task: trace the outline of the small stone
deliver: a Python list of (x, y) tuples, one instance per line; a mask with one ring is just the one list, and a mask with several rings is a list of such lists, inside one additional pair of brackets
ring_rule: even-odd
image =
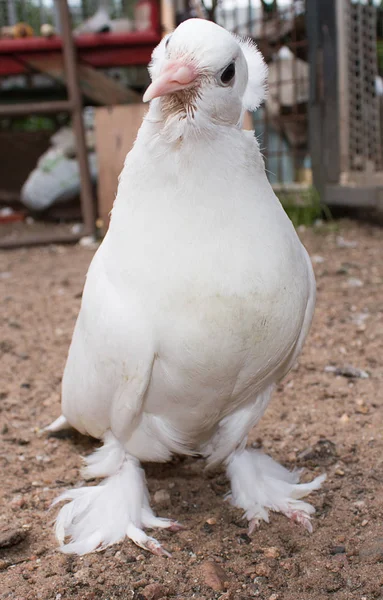
[(340, 554), (344, 554), (346, 551), (345, 546), (341, 545), (339, 545), (332, 547), (330, 550), (330, 554), (335, 555)]
[(251, 543), (251, 539), (248, 534), (244, 532), (240, 534), (238, 540), (240, 544), (249, 544)]
[(21, 495), (17, 495), (11, 500), (10, 505), (12, 509), (14, 509), (18, 510), (24, 507), (26, 503), (24, 497)]
[(275, 593), (274, 593), (270, 595), (268, 600), (277, 600), (279, 599), (279, 595)]
[(337, 236), (336, 241), (337, 246), (340, 248), (355, 248), (358, 246), (358, 242), (357, 241), (349, 240), (344, 239), (342, 236)]
[(364, 379), (369, 378), (369, 374), (365, 371), (359, 368), (350, 365), (346, 365), (341, 367), (336, 367), (332, 365), (327, 365), (324, 370), (325, 372), (332, 373), (339, 376), (343, 376), (347, 378), (359, 378)]
[(362, 399), (357, 399), (356, 402), (357, 408), (356, 406), (355, 412), (359, 414), (368, 414), (369, 412), (369, 406), (365, 404), (364, 400)]
[(348, 287), (363, 287), (364, 284), (363, 281), (357, 278), (354, 278), (352, 277), (348, 279), (347, 282)]
[(159, 505), (165, 506), (169, 506), (170, 504), (170, 495), (168, 491), (164, 489), (161, 489), (156, 491), (153, 497), (154, 502)]
[(271, 568), (267, 565), (264, 563), (260, 563), (256, 565), (255, 569), (257, 576), (264, 577), (269, 577), (271, 573)]
[(148, 600), (158, 600), (161, 598), (166, 597), (167, 593), (167, 591), (163, 585), (157, 583), (153, 583), (148, 585), (143, 588), (142, 593), (145, 599)]
[(364, 527), (370, 522), (366, 519), (364, 519), (361, 524), (362, 527)]
[(8, 529), (0, 531), (0, 548), (6, 548), (11, 547), (17, 545), (23, 541), (27, 536), (27, 532), (23, 529)]
[(223, 591), (225, 588), (226, 575), (224, 571), (221, 566), (214, 562), (210, 560), (201, 563), (201, 570), (205, 584), (209, 587), (215, 591)]
[(359, 552), (359, 556), (363, 561), (374, 562), (381, 562), (383, 559), (383, 537), (379, 537), (372, 540), (367, 540), (360, 548)]
[(335, 470), (335, 474), (341, 477), (343, 477), (345, 475), (345, 471), (340, 468), (338, 468)]
[(280, 555), (280, 550), (276, 547), (266, 547), (261, 549), (265, 557), (277, 559)]
[(347, 424), (350, 420), (349, 416), (345, 413), (340, 417), (339, 421), (343, 424)]
[(84, 569), (80, 569), (74, 573), (74, 578), (81, 581), (86, 579), (88, 575), (88, 572), (86, 568), (82, 568)]
[(213, 517), (206, 519), (206, 523), (209, 525), (216, 525), (217, 522), (215, 518)]

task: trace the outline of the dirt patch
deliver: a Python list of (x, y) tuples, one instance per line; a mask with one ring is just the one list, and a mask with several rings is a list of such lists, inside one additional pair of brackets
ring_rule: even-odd
[(336, 231), (324, 226), (300, 233), (313, 259), (318, 285), (318, 302), (313, 328), (299, 364), (281, 384), (267, 412), (250, 439), (289, 468), (305, 468), (307, 479), (325, 471), (329, 477), (321, 490), (309, 498), (316, 507), (313, 535), (276, 513), (249, 537), (240, 513), (222, 499), (229, 487), (223, 472), (205, 474), (203, 460), (175, 458), (169, 465), (148, 465), (146, 469), (150, 493), (160, 499), (153, 507), (162, 515), (180, 520), (188, 529), (176, 534), (158, 531), (157, 538), (174, 554), (172, 559), (150, 556), (127, 541), (101, 552), (78, 558), (57, 553), (52, 524), (56, 511), (46, 512), (51, 502), (62, 489), (79, 484), (81, 460), (98, 443), (74, 433), (60, 438), (46, 437), (40, 429), (59, 415), (60, 381), (81, 296), (85, 273), (93, 252), (90, 248), (56, 246), (3, 252), (0, 257), (1, 314), (0, 455), (1, 472), (0, 561), (0, 597), (20, 600), (77, 598), (87, 600), (122, 598), (140, 600), (151, 598), (246, 600), (253, 598), (269, 600), (368, 600), (383, 597), (383, 445), (382, 441), (383, 323), (383, 229), (343, 220)]

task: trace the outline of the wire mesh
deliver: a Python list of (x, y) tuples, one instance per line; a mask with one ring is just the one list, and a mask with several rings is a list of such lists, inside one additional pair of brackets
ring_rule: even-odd
[(347, 14), (348, 51), (349, 109), (349, 162), (351, 171), (379, 171), (383, 169), (382, 156), (382, 134), (380, 124), (380, 111), (378, 61), (377, 32), (377, 22), (378, 10), (371, 4), (366, 4), (350, 2)]
[(265, 103), (254, 115), (254, 127), (264, 154), (266, 167), (270, 181), (274, 184), (311, 183), (308, 131), (309, 69), (308, 60), (308, 44), (305, 25), (305, 3), (301, 0), (282, 0), (266, 3), (259, 0), (248, 0), (247, 4), (235, 2), (229, 6), (223, 1), (217, 6), (216, 21), (234, 33), (254, 39), (269, 65), (268, 92)]

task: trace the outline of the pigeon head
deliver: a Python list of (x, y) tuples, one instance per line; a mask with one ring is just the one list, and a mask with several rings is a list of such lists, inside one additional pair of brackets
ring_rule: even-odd
[(252, 41), (240, 39), (214, 23), (201, 19), (189, 19), (178, 26), (174, 32), (164, 38), (154, 51), (149, 69), (152, 81), (143, 98), (145, 102), (157, 98), (164, 117), (176, 117), (190, 121), (195, 120), (201, 122), (201, 117), (206, 117), (214, 123), (232, 125), (239, 124), (245, 110), (255, 110), (264, 99), (267, 68), (261, 55)]

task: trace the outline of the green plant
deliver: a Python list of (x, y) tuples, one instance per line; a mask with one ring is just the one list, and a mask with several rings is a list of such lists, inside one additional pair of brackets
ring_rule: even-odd
[(299, 189), (282, 189), (276, 193), (282, 205), (295, 227), (300, 225), (311, 226), (316, 220), (324, 218), (331, 221), (331, 213), (328, 207), (322, 203), (318, 191), (313, 187)]

